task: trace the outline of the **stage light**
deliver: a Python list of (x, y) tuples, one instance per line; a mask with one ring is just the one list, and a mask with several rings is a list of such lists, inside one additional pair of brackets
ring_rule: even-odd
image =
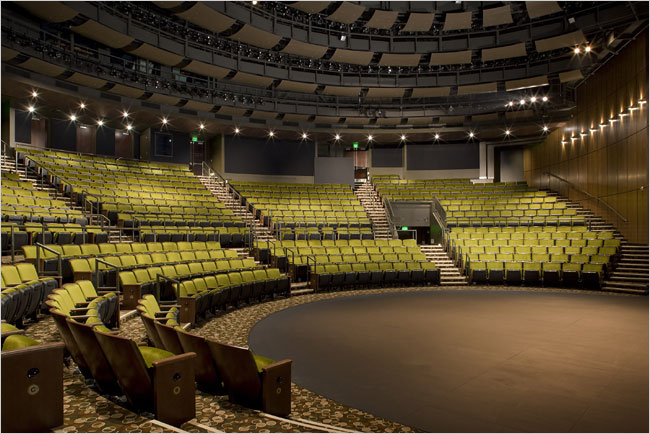
[(543, 102), (548, 102), (549, 98), (546, 96), (545, 95), (542, 99)]
[(525, 99), (522, 99), (519, 101), (520, 105), (524, 105), (525, 103)]
[(533, 103), (535, 103), (537, 100), (537, 98), (533, 96), (533, 97), (530, 98), (530, 102)]
[(575, 54), (579, 54), (580, 52), (580, 47), (576, 47), (575, 49), (574, 47), (574, 52)]

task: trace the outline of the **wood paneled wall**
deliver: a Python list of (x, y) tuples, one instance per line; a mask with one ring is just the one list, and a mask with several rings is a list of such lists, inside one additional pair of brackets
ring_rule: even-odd
[(133, 134), (124, 135), (122, 130), (115, 130), (115, 157), (133, 158)]
[[(580, 203), (615, 226), (632, 243), (648, 244), (648, 104), (640, 105), (639, 99), (648, 100), (648, 35), (644, 33), (628, 45), (624, 50), (578, 88), (576, 117), (562, 129), (554, 130), (543, 143), (526, 149), (524, 157), (524, 169), (526, 179), (530, 185), (553, 190)], [(627, 221), (622, 220), (606, 206), (570, 187), (566, 183), (544, 174), (550, 172), (570, 181), (577, 187), (601, 199), (620, 213)], [(630, 111), (629, 106), (642, 107), (638, 110)], [(618, 117), (622, 111), (630, 114), (624, 117)], [(613, 123), (608, 122), (612, 117), (619, 120)], [(602, 123), (608, 124), (603, 129), (598, 126)], [(586, 132), (587, 136), (581, 137), (580, 132)], [(569, 142), (562, 146), (562, 140)], [(595, 128), (597, 132), (588, 131)]]
[(43, 148), (47, 147), (48, 135), (48, 118), (40, 118), (36, 119), (32, 118), (31, 121), (31, 145), (36, 147)]
[(96, 129), (93, 127), (86, 126), (83, 129), (81, 126), (77, 126), (76, 133), (76, 149), (78, 152), (91, 154), (95, 152)]

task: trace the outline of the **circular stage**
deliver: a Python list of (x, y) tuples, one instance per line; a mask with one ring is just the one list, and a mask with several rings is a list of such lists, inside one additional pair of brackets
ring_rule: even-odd
[(279, 360), (289, 358), (293, 360), (292, 381), (301, 386), (346, 405), (428, 432), (489, 432), (494, 431), (569, 432), (648, 432), (648, 298), (553, 292), (463, 290), (459, 291), (432, 291), (353, 296), (305, 304), (272, 314), (255, 325), (249, 336), (249, 343), (254, 352)]

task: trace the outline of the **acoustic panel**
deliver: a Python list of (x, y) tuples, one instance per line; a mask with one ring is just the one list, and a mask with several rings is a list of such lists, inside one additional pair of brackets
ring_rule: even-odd
[(314, 168), (315, 147), (313, 142), (305, 141), (274, 140), (260, 139), (238, 136), (225, 136), (225, 173), (236, 173), (284, 176), (314, 176)]
[(423, 87), (421, 88), (413, 88), (412, 93), (412, 98), (432, 97), (436, 97), (449, 96), (451, 87)]
[(326, 95), (343, 96), (347, 96), (354, 97), (358, 96), (361, 91), (361, 87), (337, 86), (325, 86), (325, 87), (322, 93)]
[(275, 112), (271, 112), (255, 110), (251, 112), (250, 118), (259, 119), (274, 119), (279, 115)]
[(148, 59), (167, 66), (175, 66), (184, 60), (184, 57), (159, 48), (146, 43), (144, 43), (139, 47), (129, 51), (129, 53)]
[(136, 99), (141, 97), (144, 93), (144, 91), (140, 89), (135, 88), (119, 84), (115, 84), (112, 88), (108, 90), (109, 92)]
[(404, 88), (369, 88), (365, 98), (374, 99), (378, 99), (399, 98), (403, 97), (406, 89)]
[(402, 167), (403, 163), (403, 148), (375, 148), (377, 147), (371, 149), (371, 161), (372, 167)]
[(192, 110), (208, 112), (212, 111), (215, 105), (211, 103), (207, 103), (199, 101), (195, 101), (189, 100), (183, 107), (183, 108)]
[(472, 55), (471, 49), (466, 51), (444, 52), (435, 53), (431, 53), (430, 65), (450, 65), (467, 64), (471, 63)]
[(281, 36), (259, 29), (246, 23), (239, 31), (230, 36), (230, 38), (236, 40), (261, 48), (270, 49), (279, 43), (282, 38)]
[(458, 30), (467, 29), (471, 29), (472, 21), (472, 12), (461, 12), (459, 13), (447, 13), (445, 16), (445, 22), (443, 28), (444, 31)]
[(314, 123), (330, 124), (334, 124), (339, 123), (340, 119), (340, 117), (334, 116), (315, 116)]
[(236, 20), (231, 18), (216, 11), (209, 6), (201, 2), (197, 2), (194, 6), (183, 12), (177, 13), (178, 16), (201, 27), (217, 33), (223, 32), (235, 24)]
[(307, 93), (313, 93), (317, 90), (318, 85), (314, 83), (307, 83), (297, 82), (289, 80), (282, 80), (278, 86), (276, 86), (276, 90), (285, 91)]
[(562, 48), (571, 47), (582, 44), (587, 42), (587, 41), (582, 30), (577, 30), (577, 31), (549, 38), (537, 40), (535, 41), (536, 51), (541, 52), (549, 51)]
[(375, 10), (372, 16), (369, 21), (365, 25), (365, 27), (381, 29), (390, 29), (393, 25), (397, 18), (399, 13), (397, 11), (393, 11)]
[(370, 122), (370, 118), (366, 117), (347, 117), (344, 122), (345, 124), (360, 125), (368, 125)]
[(469, 143), (467, 144), (445, 144), (423, 145), (407, 145), (406, 149), (407, 155), (407, 170), (448, 170), (471, 169), (479, 168), (479, 143)]
[(400, 118), (378, 118), (376, 122), (377, 125), (394, 125), (392, 126), (398, 125), (402, 123), (402, 119)]
[(487, 113), (489, 114), (485, 114), (473, 115), (471, 118), (472, 122), (483, 122), (494, 121), (498, 120), (498, 114), (496, 113)]
[(198, 74), (213, 77), (219, 79), (225, 78), (232, 70), (225, 68), (195, 60), (193, 60), (187, 65), (181, 68), (184, 70)]
[(511, 91), (516, 90), (536, 87), (548, 85), (548, 77), (545, 75), (522, 79), (506, 81), (506, 91)]
[(434, 118), (430, 117), (409, 117), (407, 120), (407, 125), (428, 125), (432, 123)]
[(405, 25), (401, 30), (401, 32), (425, 32), (430, 30), (433, 24), (435, 18), (435, 14), (431, 13), (410, 13), (409, 17)]
[(483, 27), (487, 27), (505, 24), (510, 24), (513, 22), (510, 5), (504, 5), (504, 6), (495, 8), (485, 9), (483, 11)]
[(75, 72), (70, 77), (66, 78), (66, 80), (76, 84), (97, 89), (101, 88), (106, 85), (107, 81), (105, 80), (84, 74)]
[(558, 4), (556, 1), (526, 1), (526, 7), (528, 15), (530, 19), (534, 19), (539, 17), (561, 12), (562, 8)]
[(128, 45), (134, 41), (134, 38), (111, 29), (93, 20), (89, 20), (80, 25), (70, 27), (73, 31), (91, 39), (113, 48), (122, 48)]
[(182, 100), (179, 98), (173, 97), (166, 95), (155, 93), (154, 92), (147, 100), (147, 102), (151, 102), (159, 104), (163, 104), (171, 106), (174, 106), (180, 102)]
[(6, 47), (2, 47), (1, 50), (1, 59), (2, 61), (6, 61), (10, 60), (21, 54), (17, 51)]
[(330, 1), (300, 1), (290, 4), (290, 6), (296, 9), (300, 10), (309, 14), (314, 14), (320, 12), (329, 6)]
[(378, 64), (382, 66), (405, 66), (409, 67), (414, 66), (418, 66), (420, 62), (421, 56), (420, 54), (391, 54), (385, 53), (381, 55), (380, 60)]
[(367, 65), (371, 62), (375, 52), (369, 51), (361, 51), (340, 49), (336, 49), (330, 60), (334, 62), (351, 63), (349, 64)]
[(296, 122), (307, 122), (309, 119), (310, 115), (296, 114), (285, 114), (283, 118), (283, 121)]
[(527, 56), (526, 48), (525, 43), (521, 43), (500, 47), (485, 49), (482, 50), (482, 60), (483, 62), (501, 59), (504, 59), (518, 57), (523, 57)]
[(458, 95), (475, 94), (488, 93), (497, 92), (497, 82), (492, 82), (488, 83), (484, 83), (473, 85), (458, 86)]
[(559, 78), (561, 83), (571, 82), (573, 81), (580, 80), (585, 77), (584, 76), (581, 71), (582, 70), (570, 70), (572, 71), (568, 71), (559, 73)]
[(65, 68), (55, 65), (49, 63), (41, 60), (33, 58), (29, 58), (28, 60), (18, 65), (19, 67), (48, 76), (55, 77), (59, 75), (65, 71)]
[(245, 84), (253, 86), (262, 87), (267, 87), (273, 83), (273, 78), (267, 77), (241, 72), (237, 72), (230, 80), (237, 83)]
[(221, 115), (225, 115), (241, 117), (245, 114), (247, 110), (242, 108), (233, 107), (227, 106), (221, 106), (217, 111), (217, 113)]
[(297, 55), (305, 57), (314, 58), (314, 59), (323, 57), (329, 48), (325, 46), (320, 46), (303, 42), (293, 39), (291, 39), (285, 47), (280, 52)]
[(70, 20), (78, 15), (77, 11), (57, 1), (20, 1), (15, 3), (37, 17), (46, 21), (51, 22), (58, 23)]
[(332, 21), (340, 22), (346, 24), (351, 24), (358, 20), (361, 15), (365, 12), (366, 8), (363, 6), (358, 5), (348, 2), (342, 2), (340, 6), (330, 15), (326, 18)]

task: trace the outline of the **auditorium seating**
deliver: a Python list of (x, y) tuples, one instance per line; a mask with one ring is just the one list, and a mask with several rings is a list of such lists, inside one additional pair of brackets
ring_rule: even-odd
[(583, 216), (578, 216), (575, 209), (567, 208), (565, 202), (558, 202), (556, 196), (550, 196), (547, 192), (528, 187), (526, 183), (483, 183), (473, 184), (467, 179), (406, 180), (391, 178), (375, 178), (373, 180), (374, 187), (382, 199), (397, 200), (430, 200), (434, 197), (439, 201), (446, 213), (445, 223), (448, 228), (473, 226), (474, 227), (501, 226), (532, 226), (560, 225), (575, 226), (586, 224)]
[(361, 204), (350, 186), (335, 184), (293, 184), (241, 182), (230, 183), (230, 187), (257, 217), (262, 219), (267, 226), (271, 224), (282, 240), (329, 239), (351, 239), (372, 238), (372, 225)]
[(2, 297), (1, 301), (2, 311), (2, 319), (9, 323), (21, 325), (26, 317), (36, 319), (44, 301), (47, 297), (60, 283), (57, 279), (45, 277), (39, 277), (33, 264), (27, 263), (19, 263), (14, 265), (4, 264), (1, 269), (2, 285)]
[(617, 258), (621, 240), (613, 238), (613, 231), (589, 232), (586, 226), (545, 226), (513, 227), (452, 228), (447, 235), (446, 243), (449, 252), (458, 265), (464, 269), (472, 282), (500, 284), (535, 284), (577, 286), (599, 289), (605, 274)]
[(3, 432), (48, 432), (63, 424), (64, 420), (63, 413), (63, 343), (40, 344), (36, 341), (19, 333), (5, 338), (2, 347), (1, 361), (2, 375), (1, 410), (1, 428)]
[(349, 287), (395, 284), (439, 284), (440, 274), (433, 263), (428, 261), (414, 240), (298, 240), (294, 241), (264, 242), (258, 243), (255, 252), (258, 258), (267, 256), (272, 264), (281, 269), (286, 269), (295, 280), (309, 279), (315, 290)]
[(119, 160), (103, 157), (51, 151), (18, 149), (28, 165), (34, 167), (43, 175), (47, 176), (51, 182), (80, 205), (85, 207), (89, 201), (114, 224), (124, 228), (132, 228), (157, 226), (208, 227), (219, 227), (236, 224), (243, 226), (243, 222), (205, 188), (186, 166), (172, 164), (127, 160)]

